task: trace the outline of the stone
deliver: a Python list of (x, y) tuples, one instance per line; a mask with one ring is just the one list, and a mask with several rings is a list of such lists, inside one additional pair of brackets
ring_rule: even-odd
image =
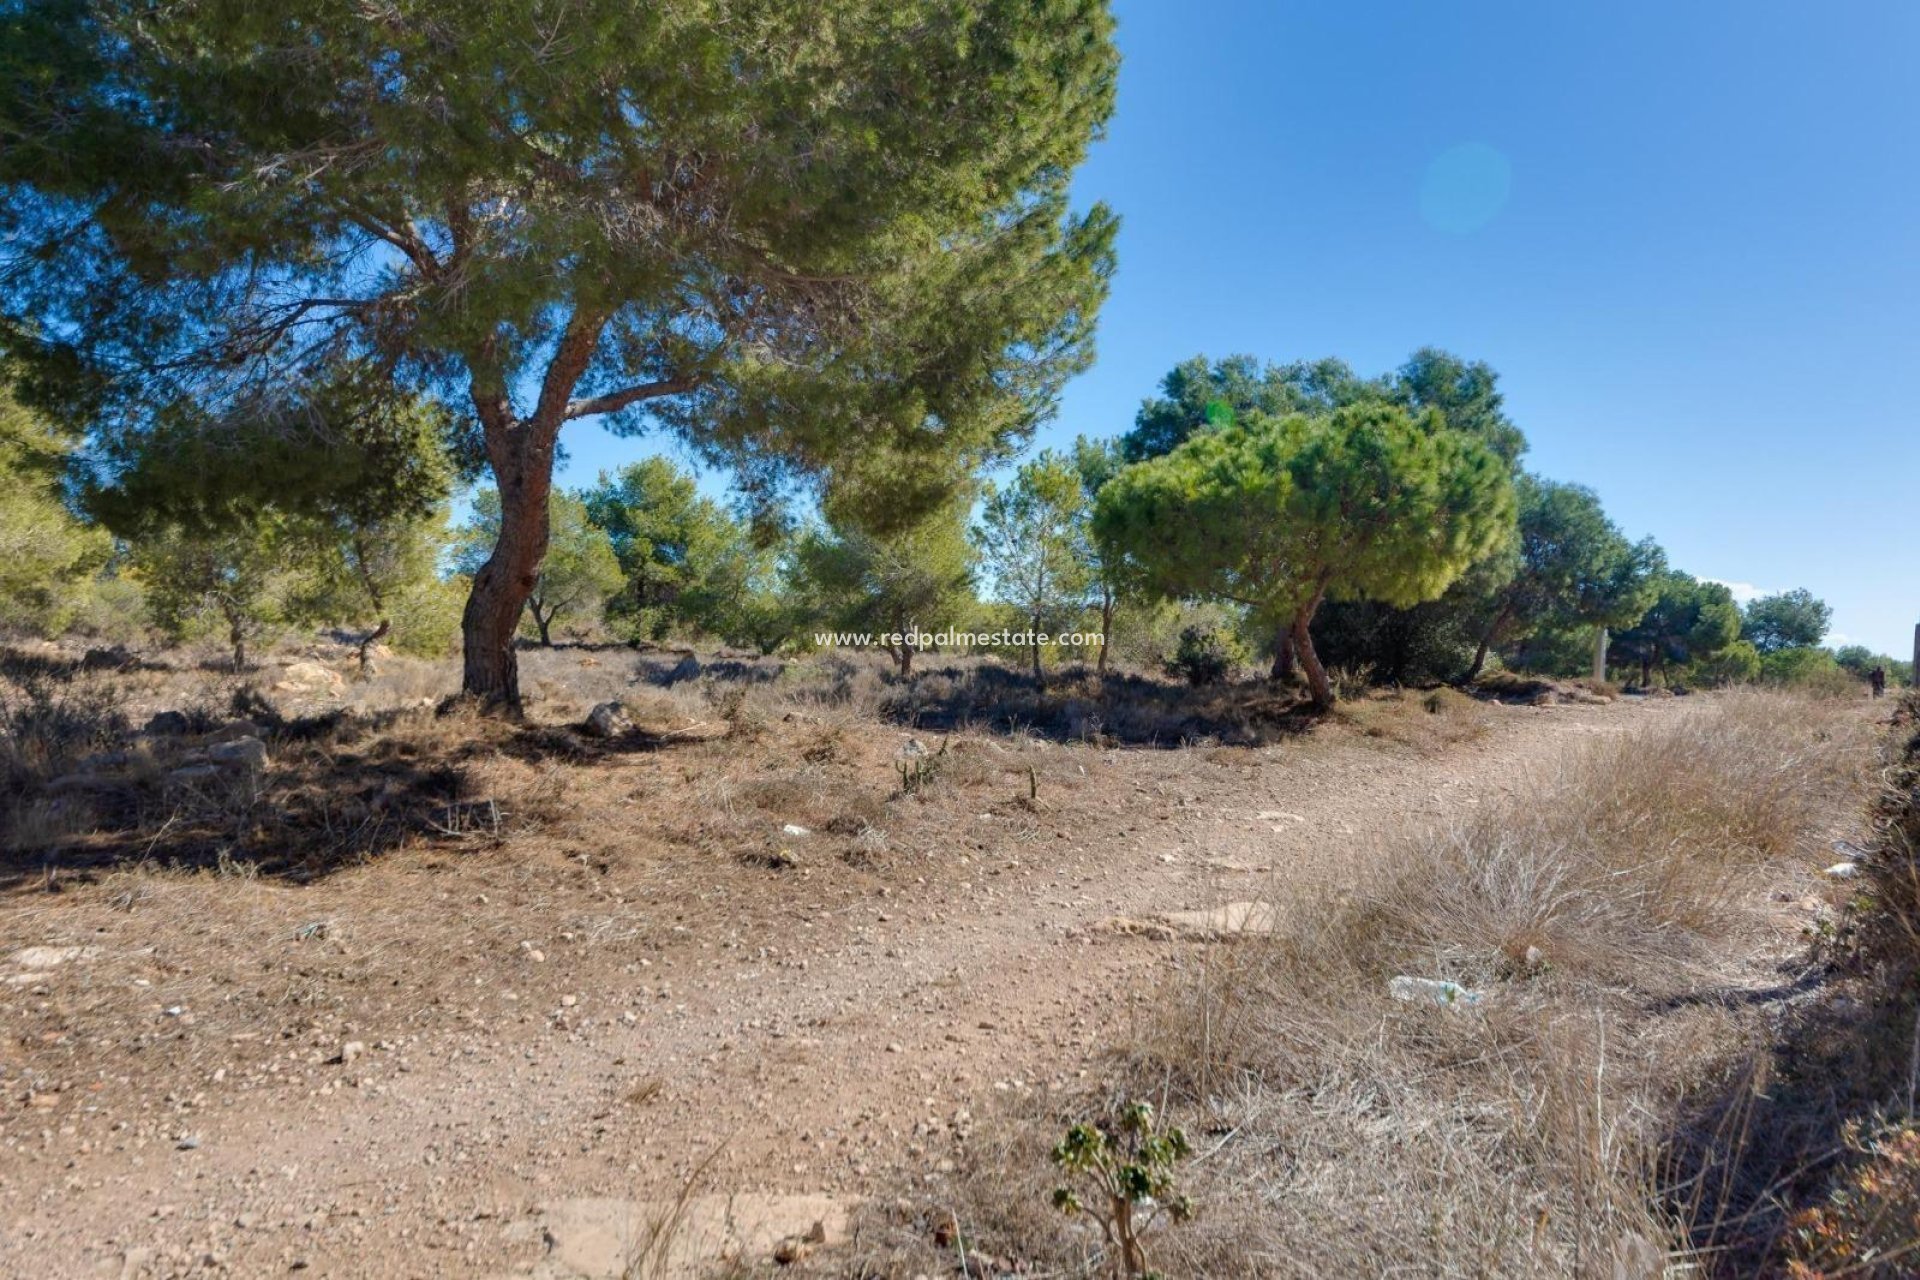
[(10, 957), (11, 962), (22, 969), (39, 970), (51, 969), (76, 960), (91, 959), (99, 954), (99, 948), (84, 946), (30, 946), (14, 952)]
[(336, 693), (344, 687), (344, 678), (337, 672), (317, 662), (309, 661), (298, 661), (287, 666), (274, 686), (277, 691), (291, 692), (312, 695)]
[(1165, 923), (1179, 933), (1200, 937), (1228, 937), (1242, 935), (1270, 934), (1275, 930), (1277, 915), (1272, 905), (1258, 901), (1235, 901), (1213, 908), (1169, 913), (1163, 917)]
[(1835, 879), (1850, 879), (1857, 878), (1860, 873), (1861, 864), (1853, 862), (1840, 862), (1825, 869), (1824, 873), (1827, 877)]
[(215, 743), (208, 748), (208, 758), (213, 764), (231, 767), (239, 767), (254, 771), (263, 770), (271, 763), (266, 746), (257, 736), (242, 736), (229, 741)]
[(133, 661), (133, 657), (124, 646), (116, 645), (109, 648), (90, 648), (83, 655), (81, 665), (84, 670), (95, 671), (123, 668)]
[(190, 721), (184, 713), (174, 710), (164, 710), (153, 715), (146, 723), (142, 730), (143, 734), (153, 737), (186, 735), (191, 729)]
[(239, 719), (224, 725), (206, 739), (210, 742), (226, 742), (247, 737), (262, 737), (263, 730), (261, 726), (249, 719)]
[(208, 781), (220, 777), (224, 771), (220, 766), (210, 763), (188, 765), (171, 771), (166, 776), (167, 783), (178, 785), (190, 785)]
[(617, 737), (632, 727), (622, 703), (615, 701), (598, 704), (591, 710), (583, 727), (589, 735), (603, 739)]
[(348, 1041), (342, 1045), (338, 1060), (341, 1065), (350, 1065), (365, 1054), (367, 1048), (363, 1042), (355, 1041)]

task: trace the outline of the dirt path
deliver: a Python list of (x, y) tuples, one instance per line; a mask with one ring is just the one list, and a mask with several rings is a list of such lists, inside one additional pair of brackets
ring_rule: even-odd
[[(183, 1274), (203, 1268), (241, 1275), (592, 1275), (634, 1247), (624, 1204), (670, 1198), (703, 1161), (702, 1191), (772, 1196), (735, 1204), (771, 1237), (823, 1220), (837, 1230), (837, 1205), (940, 1180), (955, 1141), (997, 1091), (1061, 1088), (1091, 1068), (1180, 945), (1100, 929), (1100, 922), (1271, 897), (1307, 880), (1340, 878), (1350, 847), (1414, 823), (1443, 821), (1498, 796), (1571, 743), (1679, 713), (1684, 704), (1624, 702), (1606, 706), (1489, 709), (1482, 738), (1431, 755), (1349, 734), (1310, 745), (1212, 752), (1063, 749), (1035, 810), (1004, 804), (914, 830), (892, 874), (812, 882), (736, 907), (724, 892), (661, 880), (655, 895), (687, 894), (687, 910), (623, 931), (622, 901), (524, 901), (506, 918), (498, 908), (526, 886), (509, 866), (385, 875), (379, 904), (353, 899), (361, 932), (340, 945), (361, 985), (345, 1015), (286, 1005), (297, 986), (268, 951), (322, 912), (317, 895), (351, 889), (253, 890), (251, 924), (197, 966), (152, 968), (169, 941), (136, 935), (140, 912), (9, 910), (0, 954), (31, 946), (95, 948), (10, 961), (6, 1084), (41, 1082), (10, 1097), (0, 1132), (0, 1274), (49, 1275)], [(404, 965), (425, 920), (460, 938), (458, 946), (418, 946), (435, 967), (466, 956), (419, 1009), (370, 985), (370, 955)], [(256, 1026), (236, 1013), (249, 999), (288, 1010), (283, 1026)], [(137, 999), (146, 1021), (137, 1037), (105, 1019)], [(191, 976), (193, 1006), (161, 1004)]]

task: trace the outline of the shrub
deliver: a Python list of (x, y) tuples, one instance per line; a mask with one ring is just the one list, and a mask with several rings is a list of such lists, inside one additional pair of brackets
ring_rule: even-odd
[(1086, 1213), (1099, 1223), (1109, 1248), (1115, 1274), (1127, 1277), (1150, 1277), (1144, 1238), (1163, 1216), (1177, 1223), (1190, 1219), (1193, 1211), (1191, 1200), (1173, 1187), (1174, 1166), (1192, 1153), (1182, 1129), (1157, 1125), (1151, 1103), (1136, 1101), (1126, 1106), (1114, 1124), (1074, 1124), (1051, 1153), (1052, 1163), (1092, 1193), (1086, 1201), (1072, 1183), (1057, 1187), (1052, 1194), (1053, 1205), (1066, 1214)]
[(1174, 655), (1167, 665), (1168, 673), (1183, 677), (1195, 688), (1216, 684), (1223, 680), (1235, 663), (1227, 643), (1218, 632), (1197, 626), (1188, 626), (1182, 632)]
[(1759, 677), (1763, 683), (1822, 697), (1854, 697), (1861, 693), (1861, 680), (1840, 666), (1831, 652), (1822, 648), (1801, 647), (1779, 650), (1759, 656)]

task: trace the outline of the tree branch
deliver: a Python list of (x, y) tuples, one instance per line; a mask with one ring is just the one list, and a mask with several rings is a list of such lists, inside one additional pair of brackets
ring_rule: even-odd
[(631, 386), (611, 393), (568, 401), (564, 415), (567, 420), (614, 412), (645, 400), (690, 391), (699, 385), (700, 379), (696, 376), (684, 376)]

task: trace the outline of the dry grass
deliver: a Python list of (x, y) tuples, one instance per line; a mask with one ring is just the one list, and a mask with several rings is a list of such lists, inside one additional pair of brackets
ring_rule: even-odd
[[(1143, 1095), (1169, 1105), (1200, 1153), (1181, 1180), (1201, 1205), (1201, 1219), (1162, 1240), (1155, 1259), (1172, 1275), (1654, 1276), (1686, 1251), (1690, 1189), (1661, 1182), (1670, 1125), (1722, 1053), (1747, 1042), (1757, 1011), (1794, 990), (1769, 978), (1765, 959), (1784, 950), (1773, 889), (1802, 882), (1839, 822), (1857, 810), (1870, 736), (1858, 711), (1757, 693), (1709, 699), (1651, 730), (1597, 737), (1521, 782), (1512, 802), (1452, 828), (1410, 832), (1365, 855), (1350, 888), (1285, 904), (1276, 934), (1191, 952), (1123, 1053), (1104, 1094), (1016, 1117), (976, 1147), (960, 1215), (984, 1252), (1073, 1275), (1098, 1274), (1097, 1241), (1046, 1212), (1046, 1147), (1063, 1120)], [(1385, 989), (1396, 973), (1448, 978), (1487, 993), (1480, 1007), (1445, 1009), (1395, 1003)]]
[(1907, 1277), (1920, 1270), (1920, 1146), (1913, 1126), (1920, 1089), (1920, 1021), (1916, 1020), (1916, 990), (1920, 990), (1920, 735), (1912, 727), (1920, 702), (1911, 696), (1893, 715), (1862, 877), (1835, 928), (1815, 935), (1831, 965), (1830, 980), (1786, 1021), (1780, 1032), (1727, 1057), (1720, 1086), (1703, 1094), (1689, 1110), (1673, 1156), (1671, 1178), (1691, 1191), (1694, 1242), (1725, 1276), (1784, 1275), (1800, 1280), (1831, 1276)]

